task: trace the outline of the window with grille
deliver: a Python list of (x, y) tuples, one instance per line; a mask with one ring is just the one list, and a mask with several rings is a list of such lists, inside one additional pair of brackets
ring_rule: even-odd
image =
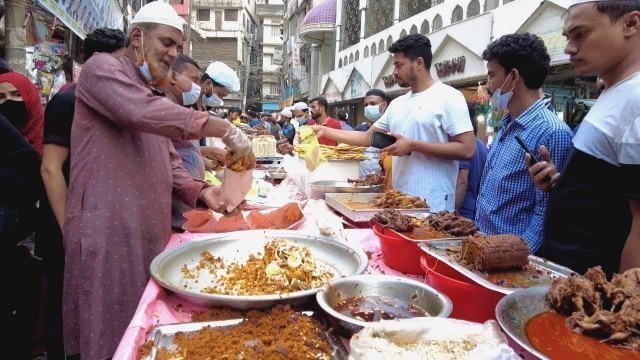
[[(359, 42), (361, 25), (359, 6), (359, 0), (343, 0), (342, 18), (341, 22), (340, 51)], [(346, 59), (345, 64), (346, 66)]]
[(276, 95), (280, 93), (280, 90), (278, 84), (269, 84), (269, 94), (274, 95)]
[(467, 10), (467, 18), (478, 15), (480, 12), (480, 4), (479, 0), (472, 0), (469, 4)]
[(277, 26), (271, 26), (271, 36), (273, 37), (277, 37), (281, 35), (281, 29)]
[(420, 33), (426, 35), (430, 32), (430, 28), (429, 23), (427, 20), (424, 20), (421, 25)]
[(198, 9), (197, 12), (197, 21), (206, 21), (206, 22), (210, 21), (210, 9)]
[(395, 2), (387, 0), (367, 0), (367, 7), (365, 15), (365, 37), (368, 37), (388, 28), (392, 26), (394, 21), (394, 8)]
[(426, 10), (430, 8), (432, 0), (401, 0), (400, 5), (400, 19), (401, 21), (409, 18)]
[(496, 9), (499, 5), (499, 0), (485, 0), (485, 8), (484, 10), (485, 12), (490, 11)]
[(458, 6), (455, 7), (452, 13), (452, 18), (451, 22), (452, 24), (460, 21), (463, 19), (463, 11), (462, 7), (458, 5)]
[(443, 25), (442, 17), (439, 14), (434, 18), (433, 23), (433, 31), (435, 31), (441, 29)]

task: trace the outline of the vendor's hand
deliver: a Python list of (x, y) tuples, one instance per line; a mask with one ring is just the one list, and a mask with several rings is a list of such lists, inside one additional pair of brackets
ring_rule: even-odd
[(223, 213), (223, 215), (228, 216), (234, 216), (246, 209), (246, 200), (243, 200), (236, 208), (229, 212), (225, 210)]
[(215, 212), (222, 213), (225, 211), (227, 205), (225, 201), (223, 201), (220, 191), (220, 187), (207, 187), (201, 190), (199, 195), (199, 199), (203, 201), (209, 208)]
[(398, 134), (393, 133), (389, 132), (388, 135), (391, 135), (397, 139), (395, 143), (381, 150), (382, 152), (386, 152), (390, 155), (395, 156), (404, 156), (410, 153), (413, 149), (413, 140)]
[(550, 156), (546, 146), (540, 146), (539, 150), (541, 157), (540, 162), (539, 162), (531, 166), (531, 156), (527, 153), (525, 156), (525, 163), (528, 168), (529, 174), (536, 186), (541, 190), (547, 192), (551, 190), (555, 185), (560, 175)]
[(200, 148), (200, 152), (202, 156), (210, 159), (215, 160), (218, 162), (223, 163), (225, 162), (225, 158), (227, 154), (227, 150), (223, 148), (213, 147), (207, 146), (203, 146), (201, 147)]
[(233, 164), (242, 158), (252, 153), (251, 143), (248, 137), (238, 128), (232, 125), (227, 132), (223, 137), (222, 140), (224, 143), (230, 150), (231, 157), (228, 163)]
[[(317, 138), (324, 137), (325, 135), (325, 131), (323, 131), (327, 128), (325, 126), (317, 125), (310, 125), (310, 126), (313, 130)], [(301, 140), (303, 140), (302, 138)]]

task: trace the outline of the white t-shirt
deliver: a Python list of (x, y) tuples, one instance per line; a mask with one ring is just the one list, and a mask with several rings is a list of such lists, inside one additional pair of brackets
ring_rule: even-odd
[[(389, 131), (413, 139), (425, 142), (440, 143), (449, 143), (449, 137), (473, 130), (465, 99), (461, 92), (441, 82), (437, 82), (422, 93), (407, 93), (393, 100), (386, 111), (374, 126), (385, 131)], [(393, 157), (392, 173), (393, 181), (393, 187), (405, 193), (422, 198), (428, 203), (432, 211), (440, 211), (444, 210), (453, 211), (455, 207), (455, 191), (458, 172), (458, 161), (442, 159), (413, 152), (409, 156)]]

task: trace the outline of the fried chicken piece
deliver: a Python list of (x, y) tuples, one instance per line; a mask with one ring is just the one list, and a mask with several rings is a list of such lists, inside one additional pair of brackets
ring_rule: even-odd
[(230, 165), (231, 154), (232, 153), (228, 152), (225, 158), (226, 162), (226, 167), (231, 170), (241, 172), (254, 168), (256, 163), (256, 159), (254, 154), (252, 152), (247, 155), (236, 162)]

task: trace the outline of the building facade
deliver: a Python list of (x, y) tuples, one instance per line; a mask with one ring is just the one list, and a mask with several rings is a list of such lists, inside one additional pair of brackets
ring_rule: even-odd
[(282, 1), (276, 1), (272, 0), (264, 4), (257, 4), (256, 10), (259, 21), (259, 31), (261, 59), (261, 67), (260, 71), (261, 79), (261, 110), (268, 112), (280, 111), (281, 89), (280, 77), (283, 52), (283, 24), (284, 6)]

